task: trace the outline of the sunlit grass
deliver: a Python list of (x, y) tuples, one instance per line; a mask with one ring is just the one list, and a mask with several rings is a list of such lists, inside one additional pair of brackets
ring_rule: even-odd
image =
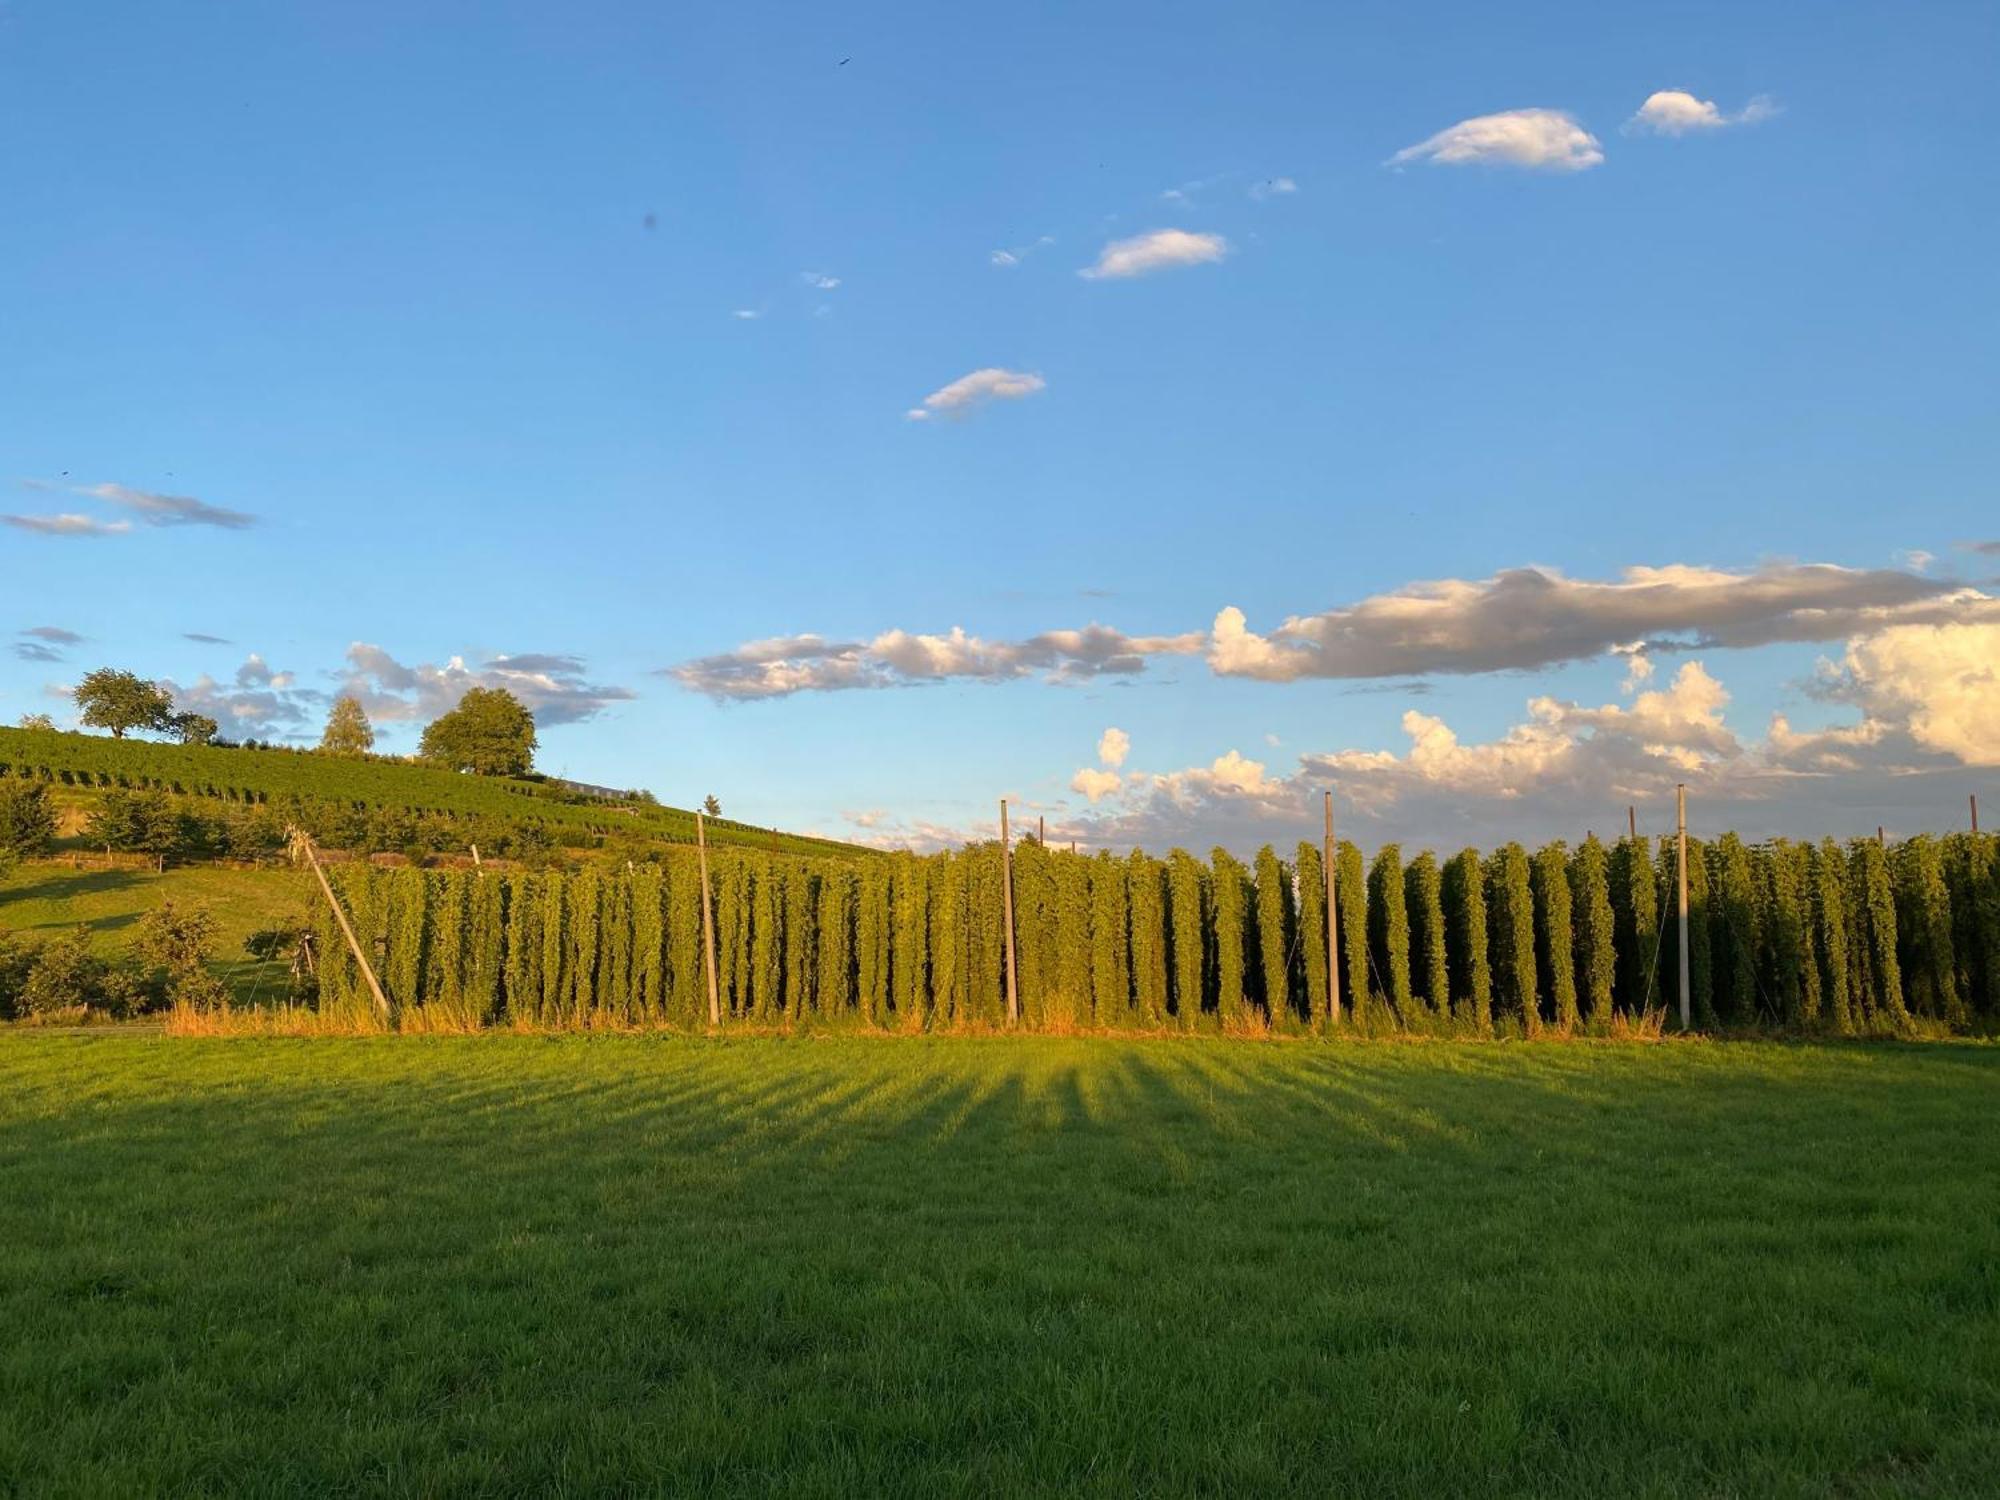
[(2000, 1452), (2000, 1048), (1700, 1044), (1303, 1046), (1047, 1039), (720, 1040), (513, 1036), (223, 1039), (0, 1036), (0, 1492), (778, 1493), (1989, 1494)]

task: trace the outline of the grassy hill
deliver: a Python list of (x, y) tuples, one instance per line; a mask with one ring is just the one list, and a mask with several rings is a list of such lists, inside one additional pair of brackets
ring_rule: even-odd
[[(684, 844), (695, 842), (694, 814), (634, 796), (611, 796), (552, 780), (469, 776), (387, 757), (345, 758), (292, 749), (185, 746), (47, 730), (0, 728), (0, 775), (25, 776), (88, 792), (114, 788), (153, 789), (243, 806), (330, 805), (365, 812), (392, 810), (412, 815), (541, 827), (558, 844), (587, 847), (606, 838)], [(708, 822), (711, 842), (807, 855), (857, 855), (866, 851), (834, 841), (783, 834), (723, 819)]]

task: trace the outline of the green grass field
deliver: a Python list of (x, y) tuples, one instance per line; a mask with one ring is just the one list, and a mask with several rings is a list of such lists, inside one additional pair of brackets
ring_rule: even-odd
[(283, 1000), (288, 963), (255, 961), (246, 954), (243, 943), (254, 932), (307, 916), (316, 897), (308, 874), (291, 869), (249, 870), (207, 866), (176, 867), (163, 872), (121, 869), (73, 869), (61, 861), (34, 861), (0, 874), (0, 929), (35, 940), (51, 938), (82, 924), (91, 930), (93, 949), (108, 958), (123, 955), (131, 947), (139, 919), (166, 899), (206, 906), (218, 919), (215, 968), (241, 1002)]
[(0, 1493), (771, 1494), (1992, 1495), (2000, 1463), (2000, 1048), (1977, 1045), (1311, 1045), (1031, 1040), (698, 1041), (641, 1037), (251, 1040), (10, 1033), (0, 1050)]

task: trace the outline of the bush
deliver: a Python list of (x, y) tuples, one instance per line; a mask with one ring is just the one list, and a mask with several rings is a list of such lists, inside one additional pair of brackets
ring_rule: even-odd
[(101, 998), (106, 964), (89, 950), (90, 928), (80, 926), (46, 943), (36, 956), (15, 1001), (20, 1014), (30, 1017), (41, 1017), (86, 1006)]

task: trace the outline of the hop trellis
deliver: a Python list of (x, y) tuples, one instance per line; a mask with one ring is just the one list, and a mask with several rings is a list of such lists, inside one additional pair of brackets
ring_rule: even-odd
[[(1531, 1034), (1659, 1011), (1678, 986), (1676, 860), (1672, 841), (1585, 842), (1404, 858), (1392, 845), (1367, 862), (1352, 843), (1337, 847), (1338, 925), (1328, 955), (1321, 850), (1303, 843), (1289, 863), (1267, 847), (1247, 865), (1233, 855), (1079, 856), (1028, 843), (1012, 853), (1021, 1026), (1031, 1029), (1309, 1031), (1328, 1027), (1328, 957), (1340, 964), (1348, 1026), (1369, 1030), (1445, 1022), (1474, 1032), (1502, 1025)], [(1993, 835), (1920, 836), (1888, 848), (1875, 841), (1750, 844), (1730, 834), (1690, 843), (1688, 964), (1696, 1022), (1856, 1033), (1987, 1026), (2000, 1016), (2000, 850)], [(656, 863), (535, 873), (335, 867), (329, 876), (398, 1019), (434, 1027), (652, 1025), (694, 1029), (707, 1025), (699, 865), (675, 850)], [(992, 844), (931, 856), (900, 854), (863, 864), (736, 851), (711, 855), (709, 878), (725, 1026), (848, 1025), (887, 1030), (991, 1030), (1006, 1026), (1002, 851)], [(380, 1021), (330, 908), (317, 919), (322, 1011), (364, 1027)]]

